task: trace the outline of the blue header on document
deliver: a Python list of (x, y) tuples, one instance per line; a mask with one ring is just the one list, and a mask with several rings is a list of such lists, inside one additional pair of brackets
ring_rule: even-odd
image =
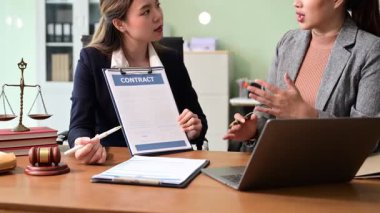
[(139, 151), (153, 150), (158, 149), (172, 148), (181, 147), (186, 147), (186, 142), (183, 140), (178, 140), (180, 141), (175, 141), (161, 142), (157, 143), (141, 144), (135, 145), (136, 149)]
[(136, 86), (147, 85), (151, 85), (164, 84), (163, 79), (161, 74), (157, 73), (158, 74), (143, 74), (123, 75), (112, 75), (115, 86)]

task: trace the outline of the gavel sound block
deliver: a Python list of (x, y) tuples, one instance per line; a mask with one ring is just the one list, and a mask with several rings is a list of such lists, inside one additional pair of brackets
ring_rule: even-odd
[(25, 173), (29, 175), (44, 176), (53, 175), (57, 175), (67, 173), (71, 170), (69, 168), (66, 164), (60, 163), (61, 157), (60, 151), (57, 146), (55, 147), (32, 147), (29, 151), (29, 161), (30, 163), (25, 170)]

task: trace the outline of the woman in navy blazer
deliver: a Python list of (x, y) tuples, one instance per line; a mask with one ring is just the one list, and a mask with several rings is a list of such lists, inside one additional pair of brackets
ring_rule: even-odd
[[(242, 124), (233, 126), (224, 137), (225, 139), (245, 141), (254, 141), (268, 118), (294, 118), (359, 117), (371, 117), (380, 116), (380, 89), (378, 85), (380, 81), (380, 20), (378, 0), (294, 0), (297, 20), (301, 29), (297, 30), (292, 30), (285, 34), (277, 46), (276, 53), (268, 78), (268, 82), (261, 80), (255, 81), (266, 89), (265, 91), (254, 87), (249, 87), (250, 97), (259, 101), (266, 106), (256, 106), (254, 113), (247, 119), (237, 113), (234, 118)], [(326, 62), (312, 61), (315, 66), (310, 69), (305, 69), (303, 75), (305, 82), (315, 83), (309, 79), (320, 82), (319, 87), (313, 95), (315, 95), (314, 104), (307, 103), (296, 85), (301, 70), (311, 48), (313, 39), (330, 38), (335, 38), (331, 43), (331, 50), (326, 53)], [(322, 74), (320, 78), (309, 78), (308, 74), (316, 71), (318, 68), (323, 72), (317, 74)], [(314, 55), (322, 54), (323, 49), (313, 47)], [(310, 87), (306, 85), (303, 89), (305, 95)]]
[(94, 136), (119, 125), (117, 116), (102, 72), (102, 68), (121, 67), (146, 67), (150, 66), (151, 55), (157, 55), (165, 70), (180, 115), (178, 121), (187, 135), (191, 143), (196, 145), (199, 150), (203, 143), (207, 129), (207, 121), (199, 103), (196, 92), (193, 88), (183, 60), (176, 51), (154, 42), (162, 38), (162, 13), (159, 2), (155, 0), (109, 0), (100, 2), (101, 16), (100, 26), (88, 47), (82, 49), (75, 74), (72, 96), (72, 103), (70, 125), (68, 140), (71, 148), (75, 145), (83, 145), (83, 147), (75, 152), (75, 157), (85, 164), (104, 163), (107, 154), (103, 146), (126, 146), (125, 138), (120, 130), (114, 133), (100, 141)]

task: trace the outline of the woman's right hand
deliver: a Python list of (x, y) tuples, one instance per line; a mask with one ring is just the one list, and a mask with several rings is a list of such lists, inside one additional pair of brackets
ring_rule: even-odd
[(107, 153), (104, 147), (100, 144), (100, 140), (96, 135), (95, 137), (91, 139), (88, 137), (81, 137), (76, 139), (75, 141), (75, 145), (82, 145), (83, 147), (79, 149), (75, 152), (75, 158), (85, 164), (101, 164), (105, 162), (106, 161)]
[(249, 119), (246, 119), (245, 117), (238, 113), (234, 114), (234, 119), (239, 122), (238, 123), (238, 124), (231, 126), (231, 127), (227, 132), (227, 134), (222, 138), (225, 140), (246, 141), (251, 139), (255, 136), (257, 129), (257, 115), (253, 114), (251, 115)]

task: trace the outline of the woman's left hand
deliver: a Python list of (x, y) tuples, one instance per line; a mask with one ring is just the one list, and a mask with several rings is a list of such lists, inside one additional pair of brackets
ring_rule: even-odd
[(256, 110), (262, 112), (270, 114), (279, 118), (314, 118), (318, 117), (317, 111), (307, 103), (303, 99), (299, 91), (292, 80), (289, 77), (287, 73), (283, 76), (287, 86), (287, 89), (283, 90), (262, 80), (255, 81), (264, 87), (265, 87), (265, 90), (260, 89), (255, 87), (249, 86), (248, 89), (250, 93), (249, 97), (254, 99), (267, 106), (268, 107), (256, 107)]
[(184, 109), (182, 113), (180, 115), (178, 119), (178, 121), (182, 128), (186, 133), (189, 140), (192, 140), (198, 137), (200, 134), (202, 128), (202, 124), (201, 121), (196, 114), (187, 109)]

